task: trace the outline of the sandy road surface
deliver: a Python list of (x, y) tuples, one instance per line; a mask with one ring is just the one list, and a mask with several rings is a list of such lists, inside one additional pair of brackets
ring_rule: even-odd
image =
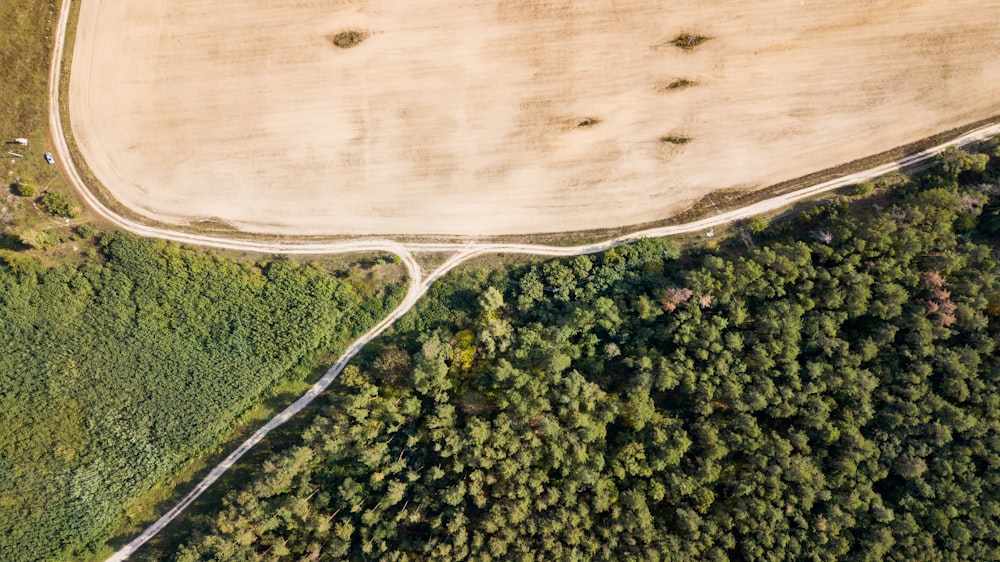
[[(760, 188), (918, 140), (933, 132), (994, 115), (999, 94), (1000, 4), (993, 0), (613, 0), (426, 0), (317, 0), (291, 3), (278, 0), (93, 0), (82, 4), (70, 84), (70, 115), (77, 142), (92, 170), (118, 200), (142, 215), (173, 224), (214, 218), (245, 231), (294, 234), (449, 234), (484, 235), (574, 231), (638, 224), (666, 218), (712, 190)], [(354, 49), (336, 49), (326, 37), (344, 29), (368, 30), (372, 36)], [(690, 52), (665, 44), (684, 30), (713, 39)], [(656, 142), (662, 136), (690, 137), (685, 146)], [(697, 85), (671, 90), (667, 86), (682, 77)]]

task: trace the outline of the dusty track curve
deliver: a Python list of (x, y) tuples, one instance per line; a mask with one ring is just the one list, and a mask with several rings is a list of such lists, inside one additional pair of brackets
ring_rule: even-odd
[[(358, 352), (413, 307), (435, 281), (465, 261), (480, 255), (502, 253), (553, 256), (572, 256), (599, 252), (643, 238), (700, 232), (753, 216), (775, 211), (807, 198), (872, 179), (901, 169), (916, 167), (926, 163), (948, 147), (968, 145), (1000, 135), (1000, 124), (989, 125), (942, 144), (873, 168), (774, 197), (745, 207), (686, 224), (643, 230), (593, 244), (569, 247), (509, 243), (402, 243), (389, 239), (374, 238), (331, 242), (289, 242), (240, 240), (197, 234), (151, 226), (121, 216), (108, 207), (89, 189), (76, 168), (63, 132), (59, 95), (66, 32), (72, 0), (64, 0), (61, 5), (49, 77), (49, 126), (52, 145), (65, 177), (94, 213), (118, 227), (138, 235), (161, 238), (186, 244), (223, 249), (280, 254), (326, 254), (356, 252), (390, 252), (399, 256), (411, 276), (409, 289), (399, 306), (377, 325), (346, 348), (338, 361), (302, 396), (259, 429), (217, 465), (179, 502), (129, 543), (110, 557), (109, 561), (125, 560), (170, 523), (247, 452), (273, 430), (286, 422), (308, 405), (328, 387)], [(426, 277), (412, 254), (420, 252), (452, 252), (451, 256)]]

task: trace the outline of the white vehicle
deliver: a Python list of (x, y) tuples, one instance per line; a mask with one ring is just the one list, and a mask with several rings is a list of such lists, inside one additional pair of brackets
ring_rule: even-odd
[(28, 139), (26, 138), (15, 138), (13, 142), (19, 145), (26, 146), (28, 145)]

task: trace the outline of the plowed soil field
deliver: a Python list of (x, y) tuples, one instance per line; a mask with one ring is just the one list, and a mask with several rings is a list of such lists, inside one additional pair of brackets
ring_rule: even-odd
[[(93, 0), (82, 3), (70, 83), (70, 116), (75, 139), (93, 172), (119, 202), (150, 218), (177, 223), (212, 220), (250, 231), (295, 234), (457, 234), (466, 236), (566, 231), (621, 226), (665, 218), (714, 190), (760, 188), (910, 142), (1000, 112), (1000, 3), (983, 0), (587, 0), (427, 0), (302, 0)], [(690, 50), (670, 43), (684, 32), (709, 38)], [(353, 30), (360, 43), (344, 49), (333, 38)]]

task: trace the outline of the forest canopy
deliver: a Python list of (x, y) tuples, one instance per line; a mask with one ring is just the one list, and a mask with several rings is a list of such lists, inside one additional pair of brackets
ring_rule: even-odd
[(62, 558), (99, 546), (119, 521), (126, 506), (195, 457), (209, 451), (234, 428), (241, 415), (279, 381), (307, 375), (316, 368), (316, 357), (336, 351), (384, 316), (402, 294), (403, 287), (336, 278), (320, 268), (290, 261), (242, 262), (185, 249), (171, 243), (118, 233), (102, 235), (97, 244), (101, 254), (80, 266), (45, 267), (34, 257), (5, 250), (0, 257), (0, 396), (0, 454), (0, 559), (23, 561)]
[(341, 376), (324, 410), (298, 440), (267, 462), (258, 478), (229, 494), (217, 513), (201, 514), (201, 529), (174, 554), (175, 560), (421, 559), (768, 560), (996, 560), (1000, 534), (1000, 284), (997, 277), (1000, 194), (997, 159), (949, 150), (932, 171), (857, 199), (838, 198), (789, 219), (749, 229), (720, 246), (679, 251), (664, 240), (647, 240), (603, 253), (490, 273), (473, 271), (449, 277)]

